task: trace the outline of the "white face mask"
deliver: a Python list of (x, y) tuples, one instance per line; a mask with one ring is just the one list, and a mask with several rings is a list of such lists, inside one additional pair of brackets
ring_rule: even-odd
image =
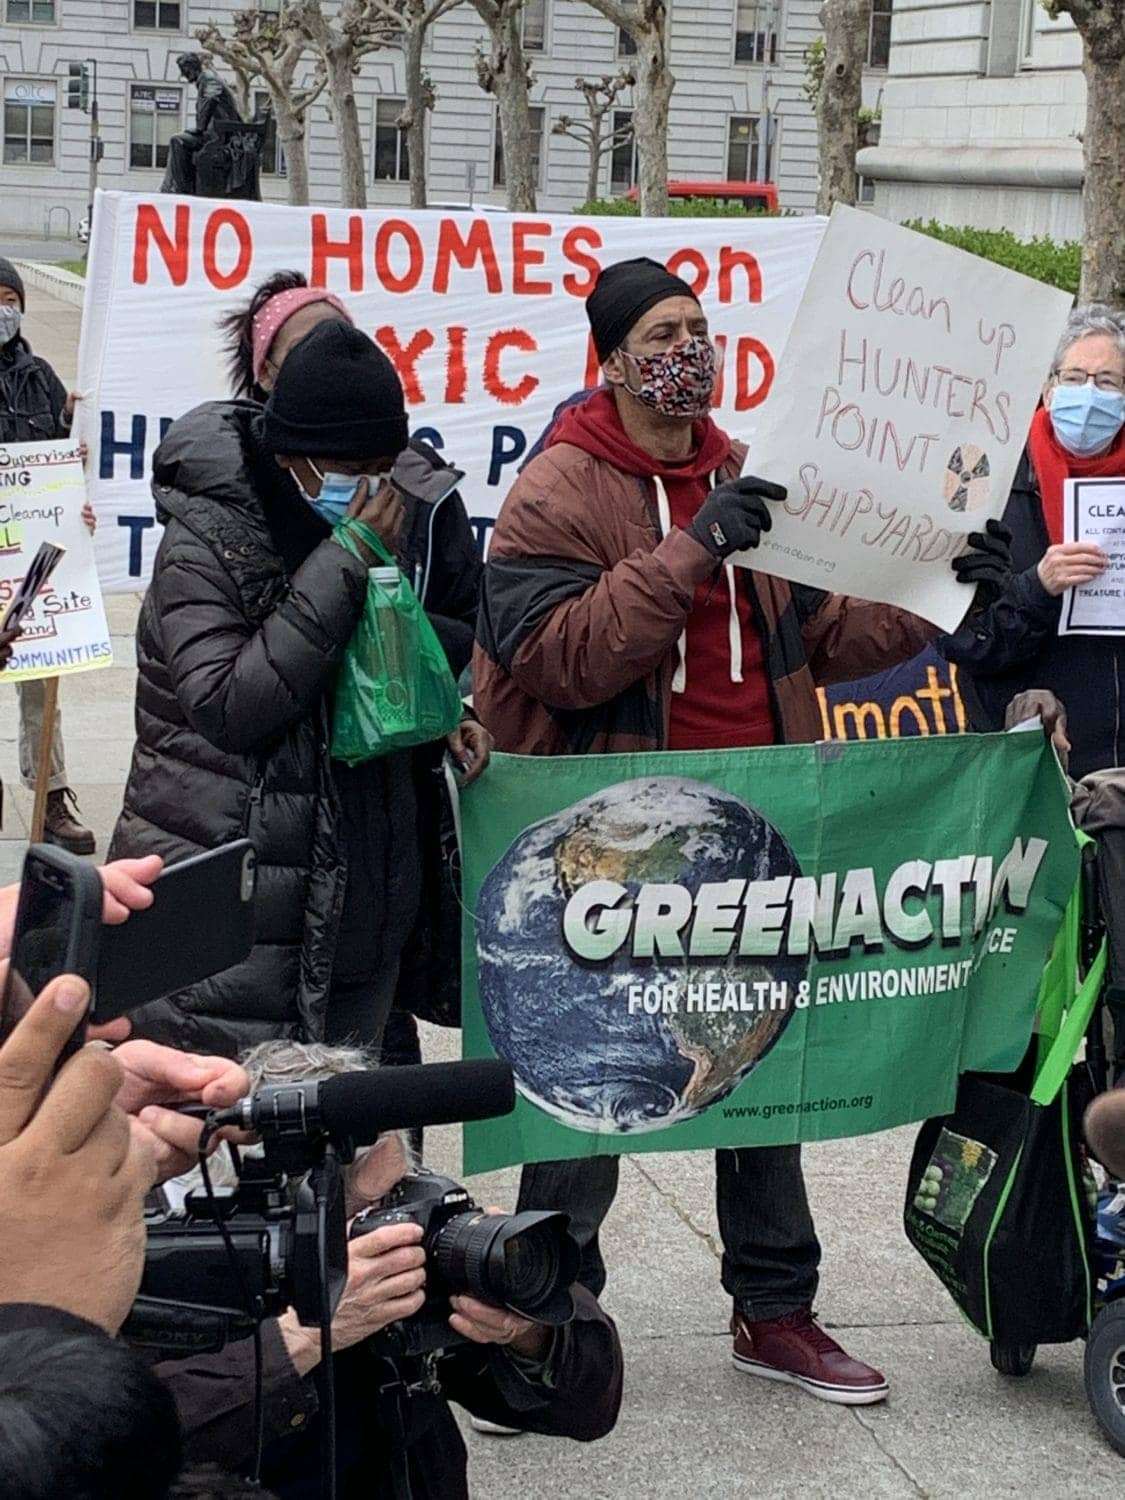
[(6, 345), (19, 334), (22, 315), (20, 308), (12, 305), (1, 305), (0, 310), (0, 346)]

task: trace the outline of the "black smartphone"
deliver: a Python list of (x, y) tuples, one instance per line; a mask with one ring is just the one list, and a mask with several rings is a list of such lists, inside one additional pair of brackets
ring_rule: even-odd
[(235, 966), (247, 958), (254, 944), (257, 864), (254, 846), (246, 839), (168, 866), (152, 887), (154, 903), (144, 911), (133, 913), (123, 925), (106, 928), (102, 935), (91, 1018), (101, 1024)]
[[(0, 1012), (0, 1044), (8, 1038), (33, 1001), (49, 982), (63, 974), (74, 974), (92, 984), (96, 972), (101, 931), (103, 892), (97, 870), (75, 856), (48, 845), (34, 845), (29, 849), (24, 862), (9, 971)], [(79, 1025), (57, 1061), (56, 1070), (85, 1043), (86, 1022)]]
[(0, 634), (19, 627), (33, 607), (36, 598), (47, 582), (65, 554), (65, 548), (48, 542), (43, 542), (14, 593), (0, 625)]

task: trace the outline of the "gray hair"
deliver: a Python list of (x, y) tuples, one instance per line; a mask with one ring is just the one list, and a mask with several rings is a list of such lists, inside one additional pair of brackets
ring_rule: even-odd
[[(361, 1048), (279, 1039), (257, 1044), (246, 1051), (240, 1060), (249, 1075), (251, 1092), (263, 1086), (310, 1080), (321, 1080), (342, 1074), (375, 1069), (379, 1066), (378, 1059), (371, 1053)], [(222, 1147), (208, 1165), (214, 1186), (233, 1187), (237, 1178), (229, 1152)], [(195, 1168), (175, 1180), (182, 1192), (203, 1185), (199, 1168)], [(409, 1140), (404, 1134), (400, 1138), (409, 1171), (417, 1165)], [(355, 1161), (360, 1161), (370, 1146), (357, 1151)], [(260, 1148), (248, 1147), (243, 1154), (253, 1154)]]
[(1108, 305), (1100, 303), (1091, 303), (1076, 306), (1071, 312), (1055, 352), (1051, 369), (1054, 374), (1062, 367), (1062, 363), (1072, 344), (1085, 337), (1095, 335), (1109, 337), (1115, 342), (1118, 352), (1125, 362), (1125, 313), (1117, 312)]
[(245, 1051), (240, 1060), (250, 1077), (251, 1091), (263, 1086), (306, 1080), (320, 1080), (350, 1072), (369, 1070), (378, 1067), (378, 1059), (361, 1048), (279, 1039), (258, 1044)]

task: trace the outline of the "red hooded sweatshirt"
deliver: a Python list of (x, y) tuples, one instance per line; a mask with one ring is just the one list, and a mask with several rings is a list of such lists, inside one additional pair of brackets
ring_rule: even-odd
[[(681, 661), (673, 683), (669, 750), (692, 750), (773, 744), (777, 736), (761, 637), (754, 614), (749, 581), (743, 571), (728, 565), (698, 588), (680, 645)], [(563, 412), (546, 442), (548, 447), (561, 443), (571, 444), (626, 473), (653, 481), (663, 530), (688, 528), (713, 486), (714, 472), (730, 457), (731, 441), (709, 417), (693, 424), (694, 454), (678, 464), (660, 460), (636, 446), (623, 430), (612, 392), (602, 388), (586, 401)]]

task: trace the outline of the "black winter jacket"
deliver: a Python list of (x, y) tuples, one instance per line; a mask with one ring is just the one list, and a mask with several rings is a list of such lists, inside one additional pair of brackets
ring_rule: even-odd
[(68, 429), (63, 413), (68, 393), (49, 363), (32, 352), (25, 339), (18, 336), (0, 349), (0, 443), (48, 441), (65, 435)]
[(1125, 639), (1057, 635), (1062, 599), (1050, 596), (1039, 581), (1036, 567), (1050, 544), (1036, 475), (1026, 449), (1017, 471), (1003, 519), (1012, 533), (1013, 577), (1005, 593), (991, 607), (970, 616), (959, 632), (938, 642), (943, 654), (961, 668), (959, 682), (975, 729), (1002, 730), (1007, 706), (1018, 693), (1033, 688), (1048, 689), (1066, 705), (1072, 749), (1069, 770), (1076, 780), (1095, 770), (1121, 765), (1125, 756), (1122, 695), (1125, 684)]
[(171, 426), (154, 459), (154, 496), (165, 529), (138, 627), (137, 743), (109, 858), (158, 853), (170, 862), (247, 835), (260, 856), (257, 942), (247, 962), (177, 996), (146, 1006), (133, 1015), (135, 1033), (193, 1050), (232, 1054), (257, 1041), (284, 1034), (322, 1038), (345, 876), (338, 825), (339, 803), (330, 771), (326, 693), (362, 610), (367, 582), (365, 566), (329, 538), (317, 545), (290, 579), (273, 543), (258, 495), (282, 473), (254, 442), (259, 407), (247, 402), (216, 402), (196, 408)]

